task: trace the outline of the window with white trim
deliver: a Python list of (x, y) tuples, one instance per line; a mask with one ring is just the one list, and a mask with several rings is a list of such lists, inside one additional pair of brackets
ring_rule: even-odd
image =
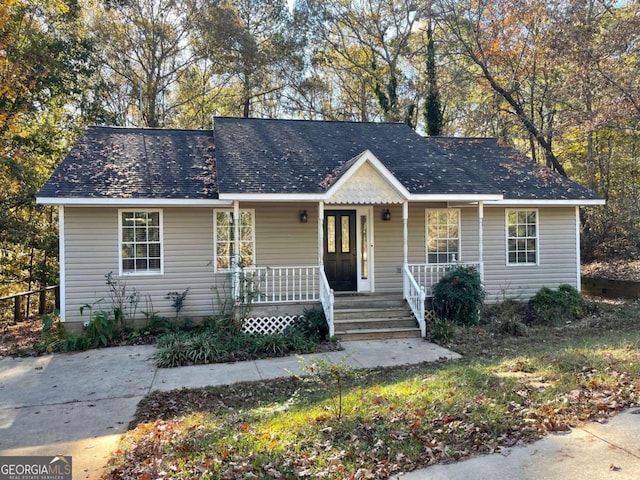
[(427, 263), (434, 264), (448, 263), (460, 260), (460, 211), (457, 209), (426, 209), (426, 249)]
[(506, 210), (507, 234), (507, 265), (536, 265), (538, 261), (538, 211), (535, 209), (513, 209), (511, 210)]
[(163, 268), (162, 261), (163, 252), (162, 243), (162, 210), (119, 210), (120, 274), (138, 274), (161, 273)]
[[(234, 212), (230, 210), (214, 210), (214, 264), (216, 270), (225, 270), (231, 268), (233, 263), (232, 260), (236, 254), (235, 250), (236, 242), (236, 230), (235, 225)], [(239, 250), (237, 258), (241, 265), (245, 267), (250, 267), (254, 266), (255, 258), (255, 243), (254, 210), (244, 210), (239, 212), (240, 217), (239, 234)]]

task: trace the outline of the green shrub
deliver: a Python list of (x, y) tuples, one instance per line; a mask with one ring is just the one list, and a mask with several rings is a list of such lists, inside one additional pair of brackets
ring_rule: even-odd
[(60, 350), (66, 335), (63, 324), (60, 321), (59, 313), (57, 310), (51, 313), (41, 316), (42, 327), (41, 334), (41, 339), (36, 348), (40, 351), (47, 352), (52, 352)]
[(211, 326), (207, 328), (200, 328), (187, 331), (171, 332), (158, 337), (154, 359), (157, 366), (163, 368), (197, 364), (218, 363), (259, 358), (283, 356), (294, 352), (299, 353), (308, 353), (314, 351), (319, 342), (295, 329), (288, 329), (284, 332), (260, 335), (241, 332), (231, 336), (227, 332), (216, 330)]
[(86, 336), (91, 347), (108, 346), (109, 342), (118, 334), (117, 321), (115, 317), (109, 312), (100, 310), (91, 313), (91, 317), (86, 332)]
[(503, 301), (490, 305), (486, 305), (482, 313), (482, 323), (487, 325), (489, 330), (502, 335), (521, 336), (528, 336), (529, 332), (524, 320), (530, 317), (530, 308), (527, 303), (518, 302), (512, 299), (505, 298)]
[(83, 351), (89, 349), (89, 339), (84, 335), (69, 335), (63, 339), (62, 344), (62, 349), (64, 352), (68, 352)]
[(514, 317), (508, 318), (509, 317), (499, 320), (493, 324), (493, 329), (497, 334), (525, 337), (529, 335), (528, 327), (518, 317)]
[(443, 277), (433, 288), (433, 306), (438, 316), (449, 320), (458, 325), (472, 325), (478, 323), (480, 309), (485, 295), (481, 283), (479, 272), (473, 267), (467, 267), (461, 266), (448, 271)]
[(329, 328), (325, 317), (324, 312), (321, 308), (305, 308), (302, 316), (297, 317), (296, 319), (285, 331), (292, 335), (299, 333), (316, 342), (322, 342), (327, 340), (329, 335)]
[(431, 340), (441, 343), (446, 343), (450, 341), (454, 336), (457, 330), (456, 325), (451, 321), (447, 319), (437, 317), (428, 328), (428, 333)]
[(205, 318), (202, 325), (204, 329), (210, 330), (224, 336), (237, 336), (242, 330), (243, 319), (237, 316), (232, 312), (227, 312), (225, 313)]
[(541, 288), (530, 301), (534, 317), (534, 322), (546, 325), (559, 325), (578, 318), (582, 315), (582, 298), (580, 292), (572, 286), (567, 284), (561, 284), (556, 291), (546, 287)]

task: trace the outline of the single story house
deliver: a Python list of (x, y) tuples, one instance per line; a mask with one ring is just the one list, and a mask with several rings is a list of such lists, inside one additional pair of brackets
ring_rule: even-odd
[(82, 325), (81, 306), (109, 296), (104, 276), (108, 274), (140, 295), (139, 313), (147, 308), (166, 316), (175, 314), (169, 292), (187, 292), (180, 315), (193, 318), (209, 316), (227, 300), (253, 304), (252, 329), (259, 332), (283, 327), (308, 304), (322, 304), (333, 333), (336, 297), (359, 297), (373, 305), (375, 298), (396, 299), (410, 308), (424, 336), (424, 305), (432, 286), (453, 263), (477, 266), (490, 302), (508, 297), (526, 300), (543, 286), (554, 288), (566, 283), (580, 289), (580, 206), (604, 204), (596, 194), (491, 139), (423, 137), (404, 124), (259, 119), (215, 118), (213, 130), (196, 130), (89, 127), (37, 195), (37, 203), (59, 206), (61, 316), (67, 322)]

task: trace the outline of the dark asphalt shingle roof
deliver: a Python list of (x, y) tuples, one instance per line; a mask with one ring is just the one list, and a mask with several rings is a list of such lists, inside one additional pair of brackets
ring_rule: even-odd
[(220, 192), (257, 193), (280, 193), (285, 192), (322, 193), (332, 182), (331, 176), (347, 162), (368, 149), (388, 168), (410, 193), (495, 193), (495, 188), (489, 183), (479, 182), (472, 176), (467, 176), (448, 160), (439, 145), (428, 142), (405, 124), (252, 119), (219, 118), (215, 120), (216, 157)]
[(38, 197), (81, 198), (131, 198), (216, 199), (219, 193), (265, 193), (288, 194), (325, 192), (365, 150), (370, 150), (411, 194), (503, 194), (506, 199), (582, 200), (600, 198), (591, 191), (558, 175), (509, 148), (500, 145), (493, 139), (422, 137), (403, 124), (216, 118), (214, 131), (137, 129), (90, 127), (39, 193)]
[(38, 194), (39, 197), (82, 198), (126, 198), (213, 199), (217, 198), (213, 137), (212, 132), (200, 130), (138, 129), (107, 127), (89, 127)]

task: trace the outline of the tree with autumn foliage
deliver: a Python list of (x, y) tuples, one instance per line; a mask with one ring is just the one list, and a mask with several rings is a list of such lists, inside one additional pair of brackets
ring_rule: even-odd
[(56, 217), (51, 208), (35, 206), (35, 194), (50, 174), (75, 137), (79, 126), (77, 120), (84, 115), (93, 115), (89, 91), (91, 70), (91, 46), (84, 36), (84, 30), (78, 22), (78, 6), (76, 2), (59, 0), (0, 0), (0, 184), (0, 203), (0, 293), (32, 288), (39, 284), (56, 284), (57, 231)]

